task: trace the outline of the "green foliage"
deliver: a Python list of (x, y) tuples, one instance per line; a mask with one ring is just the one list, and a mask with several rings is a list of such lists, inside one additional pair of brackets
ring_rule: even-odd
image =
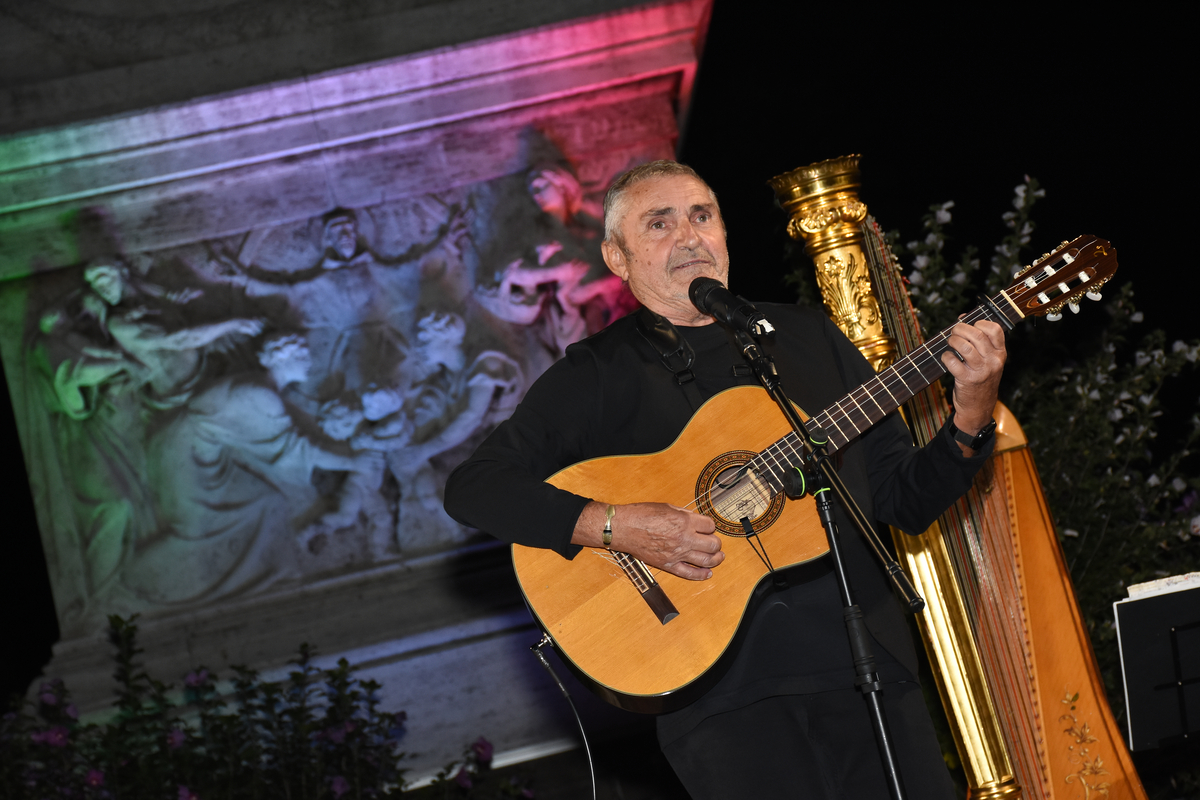
[(303, 644), (286, 681), (265, 682), (252, 670), (235, 667), (233, 709), (228, 709), (217, 688), (217, 677), (201, 666), (184, 677), (184, 706), (175, 706), (167, 699), (168, 687), (147, 675), (137, 662), (136, 624), (115, 616), (110, 618), (110, 640), (116, 649), (117, 714), (104, 725), (81, 724), (61, 680), (43, 683), (35, 708), (7, 713), (0, 722), (0, 796), (17, 799), (51, 797), (264, 800), (316, 800), (320, 798), (378, 798), (399, 795), (403, 786), (402, 752), (398, 749), (405, 715), (379, 709), (378, 683), (358, 680), (344, 658), (335, 669), (319, 670), (311, 664), (313, 649)]
[(503, 798), (533, 798), (534, 794), (519, 777), (513, 777), (506, 779), (494, 772), (492, 767), (493, 747), (485, 738), (481, 737), (465, 749), (462, 758), (448, 764), (439, 772), (431, 785), (413, 793), (415, 800), (468, 800), (499, 800)]
[(898, 257), (912, 256), (912, 270), (909, 274), (910, 294), (921, 315), (922, 326), (928, 335), (950, 326), (969, 303), (973, 286), (972, 278), (980, 266), (976, 248), (969, 246), (964, 249), (962, 257), (951, 266), (944, 253), (948, 238), (946, 229), (952, 219), (953, 200), (930, 206), (929, 211), (922, 219), (922, 226), (926, 232), (923, 239), (910, 241), (906, 245), (894, 244), (894, 250)]

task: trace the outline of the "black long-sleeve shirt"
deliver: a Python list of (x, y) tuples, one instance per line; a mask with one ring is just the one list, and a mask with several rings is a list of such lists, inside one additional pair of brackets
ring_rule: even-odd
[[(694, 412), (687, 396), (629, 316), (574, 346), (534, 384), (511, 418), (499, 426), (449, 478), (445, 506), (452, 517), (506, 541), (555, 550), (570, 559), (581, 549), (569, 542), (579, 515), (590, 500), (546, 484), (543, 480), (566, 466), (594, 457), (659, 451), (673, 443)], [(659, 721), (664, 743), (710, 714), (742, 706), (770, 695), (802, 693), (853, 686), (854, 675), (841, 617), (841, 602), (832, 574), (795, 583), (763, 604), (748, 623), (747, 636), (724, 677), (698, 702)], [(899, 416), (894, 414), (840, 451), (840, 473), (866, 514), (912, 533), (921, 533), (947, 507), (965, 492), (990, 451), (966, 459), (946, 431), (918, 450)], [(778, 331), (762, 348), (774, 359), (789, 397), (814, 415), (874, 375), (871, 367), (842, 333), (817, 311), (796, 306), (759, 304)], [(841, 516), (843, 557), (871, 632), (886, 652), (878, 652), (882, 680), (912, 679), (916, 655), (883, 573), (858, 536)], [(704, 399), (732, 386), (757, 384), (753, 376), (733, 372), (744, 362), (723, 329), (716, 325), (679, 329), (695, 352), (694, 381)]]

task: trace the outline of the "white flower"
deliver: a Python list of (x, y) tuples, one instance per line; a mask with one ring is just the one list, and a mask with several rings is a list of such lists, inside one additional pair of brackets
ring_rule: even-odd
[(1093, 389), (1087, 395), (1089, 399), (1094, 400), (1100, 400), (1100, 394), (1098, 389)]
[(1144, 316), (1143, 312), (1139, 311), (1131, 315), (1130, 321), (1136, 323), (1140, 323), (1144, 320)]
[(925, 276), (918, 270), (914, 270), (909, 274), (908, 279), (910, 283), (915, 286), (919, 286), (925, 284)]
[(1127, 391), (1122, 391), (1118, 396), (1118, 401), (1126, 401), (1132, 398), (1132, 395)]
[(929, 256), (923, 253), (914, 257), (913, 264), (914, 268), (919, 270), (925, 268), (929, 263)]
[(1152, 474), (1146, 481), (1147, 485), (1151, 487), (1155, 487), (1161, 484), (1161, 480), (1157, 474)]
[(966, 281), (967, 275), (960, 269), (951, 276), (952, 282), (956, 284), (962, 286)]
[(1182, 492), (1186, 489), (1187, 485), (1186, 481), (1179, 477), (1175, 477), (1171, 483), (1171, 487), (1174, 491), (1178, 492)]
[(1187, 349), (1187, 344), (1181, 340), (1177, 340), (1172, 343), (1172, 349), (1171, 347), (1173, 353), (1178, 353)]
[(1135, 354), (1135, 365), (1140, 368), (1151, 362), (1151, 357), (1142, 351), (1137, 351)]
[(1066, 537), (1072, 538), (1076, 538), (1079, 536), (1079, 532), (1073, 529), (1067, 528), (1062, 531), (1062, 535)]
[(931, 232), (926, 236), (924, 241), (926, 245), (932, 245), (938, 247), (940, 250), (940, 241), (941, 237), (937, 233)]
[(1153, 400), (1153, 396), (1148, 394), (1144, 394), (1139, 396), (1138, 400), (1144, 405), (1148, 406)]
[(951, 222), (952, 216), (950, 212), (943, 209), (936, 212), (935, 217), (937, 223), (943, 225), (947, 224)]

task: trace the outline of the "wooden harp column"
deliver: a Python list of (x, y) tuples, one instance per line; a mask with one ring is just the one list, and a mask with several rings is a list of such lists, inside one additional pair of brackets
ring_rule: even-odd
[[(920, 537), (892, 530), (897, 552), (927, 604), (918, 621), (968, 783), (969, 798), (1050, 800), (1146, 797), (1108, 703), (1024, 433), (1007, 408), (998, 403), (996, 453), (971, 492)], [(806, 244), (828, 314), (878, 372), (924, 341), (897, 263), (859, 196), (859, 156), (848, 156), (799, 168), (769, 181), (789, 217), (788, 234)], [(937, 383), (905, 405), (905, 417), (918, 443), (928, 442), (939, 431), (950, 410)]]

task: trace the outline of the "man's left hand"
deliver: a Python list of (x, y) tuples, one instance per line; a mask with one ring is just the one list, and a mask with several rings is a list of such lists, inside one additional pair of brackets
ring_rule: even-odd
[[(952, 328), (947, 344), (963, 357), (961, 361), (951, 352), (943, 353), (941, 360), (954, 379), (953, 405), (955, 410), (954, 424), (959, 430), (974, 436), (992, 419), (1002, 372), (1007, 357), (1004, 330), (994, 322), (983, 320), (973, 325), (960, 322)], [(971, 454), (964, 446), (964, 452)]]

